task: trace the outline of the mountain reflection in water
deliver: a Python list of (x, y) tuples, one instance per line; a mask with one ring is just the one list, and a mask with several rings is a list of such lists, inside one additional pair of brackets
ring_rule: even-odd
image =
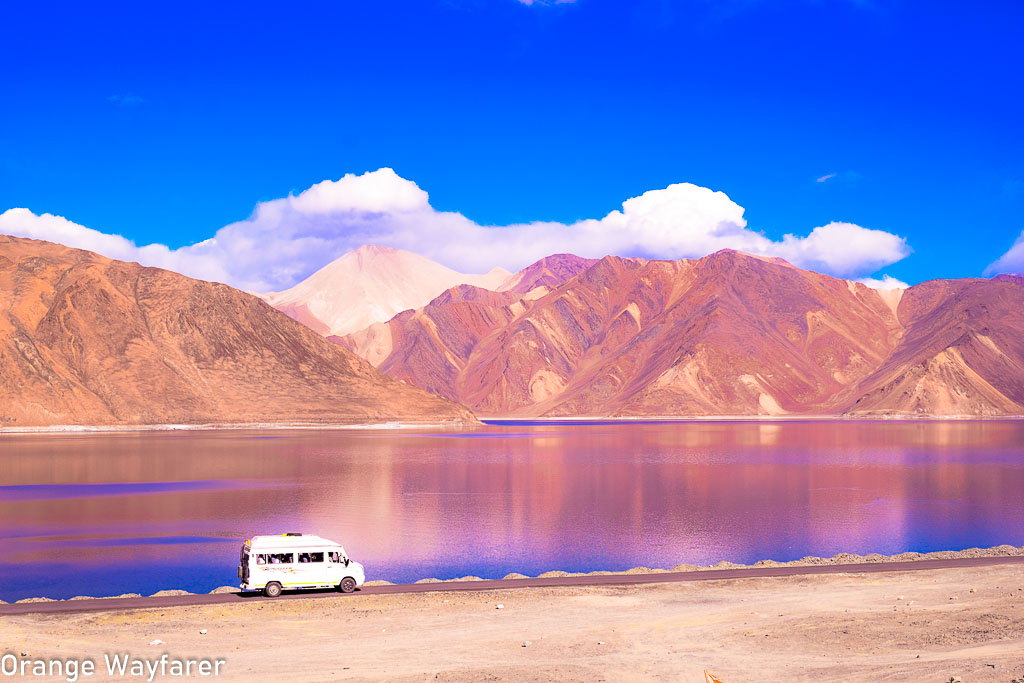
[(1024, 543), (1024, 421), (716, 421), (611, 423), (574, 421), (567, 423), (506, 423), (462, 431), (414, 430), (285, 431), (216, 431), (0, 436), (0, 589), (0, 599), (153, 592), (170, 587), (202, 592), (234, 583), (240, 541), (256, 534), (301, 531), (339, 540), (367, 569), (368, 579), (403, 581), (471, 575), (493, 578), (512, 572), (619, 570), (641, 565), (668, 568), (679, 563), (706, 564), (853, 553), (919, 551)]

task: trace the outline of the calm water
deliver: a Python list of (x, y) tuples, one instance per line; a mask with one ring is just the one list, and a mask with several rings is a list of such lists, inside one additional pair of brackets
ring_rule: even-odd
[(496, 424), (469, 431), (200, 432), (88, 435), (0, 435), (0, 599), (10, 601), (31, 596), (107, 595), (173, 588), (201, 591), (236, 583), (235, 570), (240, 541), (257, 533), (315, 532), (343, 543), (353, 557), (366, 565), (368, 577), (395, 581), (462, 576), (500, 577), (512, 571), (623, 569), (639, 565), (669, 567), (681, 562), (705, 564), (874, 552), (929, 551), (1024, 542), (1024, 421), (955, 422), (751, 422)]

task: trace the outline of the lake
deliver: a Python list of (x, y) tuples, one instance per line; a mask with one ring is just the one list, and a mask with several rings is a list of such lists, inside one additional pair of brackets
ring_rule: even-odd
[(240, 543), (255, 534), (310, 532), (341, 542), (352, 557), (366, 566), (367, 578), (399, 582), (470, 575), (496, 579), (510, 572), (622, 570), (639, 565), (668, 568), (683, 562), (708, 565), (721, 561), (787, 560), (840, 553), (927, 551), (1024, 543), (1024, 421), (832, 421), (500, 422), (466, 430), (188, 431), (87, 434), (0, 435), (0, 598), (98, 596), (176, 588), (199, 592), (234, 583)]

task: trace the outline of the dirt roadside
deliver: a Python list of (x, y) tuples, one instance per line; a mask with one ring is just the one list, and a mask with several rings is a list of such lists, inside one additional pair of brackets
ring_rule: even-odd
[(789, 680), (912, 681), (1009, 681), (1024, 677), (1024, 565), (995, 566), (895, 573), (825, 575), (628, 586), (535, 588), (485, 592), (354, 596), (344, 600), (275, 601), (98, 613), (8, 616), (0, 619), (0, 639), (6, 651), (32, 658), (93, 658), (99, 671), (87, 680), (106, 680), (103, 653), (130, 653), (135, 657), (225, 658), (220, 679), (458, 681), (638, 680), (701, 681), (705, 667), (728, 683)]

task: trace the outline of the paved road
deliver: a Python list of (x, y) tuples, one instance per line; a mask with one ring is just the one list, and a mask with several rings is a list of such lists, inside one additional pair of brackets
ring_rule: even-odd
[[(895, 572), (974, 567), (1004, 564), (1024, 564), (1024, 556), (1006, 556), (941, 560), (777, 567), (763, 567), (649, 574), (621, 574), (589, 576), (534, 578), (391, 585), (362, 587), (357, 593), (344, 595), (332, 590), (287, 593), (274, 600), (346, 599), (362, 595), (434, 592), (500, 590), (535, 587), (633, 585), (639, 584), (831, 574)], [(0, 616), (40, 613), (50, 614), (137, 609), (263, 601), (269, 599), (257, 594), (226, 593), (222, 594), (62, 601), (0, 605)]]

